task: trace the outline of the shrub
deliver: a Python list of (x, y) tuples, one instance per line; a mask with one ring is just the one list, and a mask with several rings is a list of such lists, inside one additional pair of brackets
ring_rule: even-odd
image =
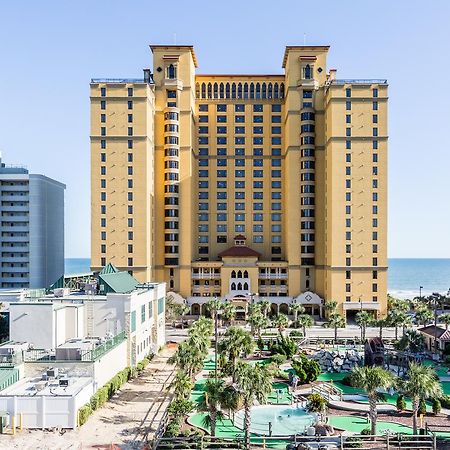
[(96, 393), (92, 395), (90, 399), (90, 403), (89, 403), (92, 410), (93, 411), (95, 411), (100, 405), (100, 401), (98, 393), (98, 390)]
[(433, 398), (432, 401), (432, 409), (433, 413), (437, 415), (438, 414), (441, 412), (441, 402), (439, 399), (435, 398)]
[(446, 408), (450, 408), (450, 395), (444, 395), (440, 400), (442, 407)]
[(309, 394), (306, 409), (310, 412), (321, 413), (325, 410), (327, 403), (326, 399), (321, 395), (317, 393), (315, 393), (310, 395)]
[(399, 411), (400, 412), (405, 410), (407, 405), (405, 399), (403, 395), (399, 395), (396, 402), (397, 411)]
[(86, 404), (78, 410), (78, 418), (79, 426), (81, 426), (86, 423), (89, 417), (92, 413), (92, 409), (90, 405), (91, 404)]
[(345, 448), (362, 448), (363, 446), (363, 444), (360, 438), (356, 437), (347, 437), (345, 440)]
[(371, 435), (371, 430), (368, 426), (367, 428), (364, 428), (361, 432), (360, 434), (363, 435)]
[(297, 346), (295, 342), (291, 338), (283, 336), (279, 336), (275, 342), (270, 345), (270, 351), (274, 354), (280, 354), (285, 355), (287, 359), (291, 359), (295, 355), (297, 351)]
[(285, 380), (289, 380), (289, 374), (283, 370), (279, 369), (278, 369), (274, 371), (274, 377)]
[(264, 345), (265, 345), (263, 340), (261, 339), (263, 338), (258, 338), (256, 342), (257, 348), (261, 351), (265, 350), (264, 349)]
[(298, 330), (292, 330), (289, 335), (290, 336), (298, 337), (302, 337), (303, 335), (302, 331)]
[(347, 386), (354, 387), (354, 382), (353, 377), (351, 372), (350, 374), (346, 375), (341, 381), (341, 383)]
[(426, 403), (424, 399), (422, 397), (419, 401), (418, 414), (421, 415), (425, 415), (427, 411), (426, 410)]
[(175, 437), (179, 435), (180, 433), (181, 428), (181, 424), (178, 421), (174, 420), (168, 424), (168, 425), (165, 432), (165, 437)]
[(279, 366), (287, 361), (287, 356), (284, 354), (276, 354), (271, 357), (271, 361), (277, 366)]
[(304, 354), (300, 354), (298, 358), (292, 361), (292, 366), (295, 372), (299, 379), (299, 384), (304, 384), (316, 381), (319, 376), (321, 372), (320, 366), (318, 362), (314, 360), (310, 359)]

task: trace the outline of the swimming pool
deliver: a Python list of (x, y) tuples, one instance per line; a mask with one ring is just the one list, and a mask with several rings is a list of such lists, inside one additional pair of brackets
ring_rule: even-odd
[[(250, 431), (255, 434), (262, 435), (269, 435), (269, 422), (271, 425), (272, 436), (281, 436), (290, 435), (298, 433), (303, 433), (305, 429), (313, 424), (317, 421), (316, 415), (308, 413), (304, 408), (294, 406), (278, 405), (265, 405), (261, 406), (256, 406), (251, 408), (251, 422)], [(244, 429), (244, 410), (240, 410), (234, 417), (234, 424), (238, 427)]]

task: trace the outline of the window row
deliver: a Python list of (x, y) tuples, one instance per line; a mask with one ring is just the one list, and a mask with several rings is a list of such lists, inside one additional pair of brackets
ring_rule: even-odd
[[(245, 170), (235, 170), (233, 175), (237, 178), (245, 178), (246, 176)], [(264, 178), (264, 170), (253, 170), (253, 178)], [(204, 169), (199, 171), (198, 177), (202, 178), (209, 178), (209, 170)], [(227, 178), (228, 174), (227, 170), (217, 170), (217, 178)], [(271, 170), (271, 178), (281, 178), (281, 170)]]
[[(216, 134), (227, 134), (228, 130), (227, 126), (216, 126)], [(253, 134), (264, 134), (264, 128), (261, 126), (254, 126), (252, 130)], [(235, 134), (245, 134), (246, 132), (244, 126), (237, 126), (233, 129)], [(199, 126), (198, 131), (199, 134), (209, 134), (209, 126)], [(166, 125), (165, 131), (178, 131), (178, 125)], [(277, 126), (273, 126), (271, 129), (271, 134), (281, 134), (281, 127)], [(171, 127), (174, 129), (167, 129), (167, 127)]]
[[(235, 189), (245, 189), (246, 185), (246, 181), (236, 180), (234, 184)], [(221, 180), (217, 181), (216, 185), (218, 189), (227, 189), (228, 184), (227, 181)], [(264, 185), (263, 181), (253, 181), (252, 185), (254, 189), (262, 189)], [(272, 189), (281, 189), (281, 181), (273, 180), (272, 179), (271, 184)], [(209, 181), (199, 181), (198, 187), (201, 189), (209, 189)]]
[(250, 83), (245, 82), (233, 83), (225, 82), (227, 83), (220, 82), (222, 83), (196, 83), (196, 98), (205, 99), (280, 99), (284, 98), (284, 94), (285, 88), (284, 83), (271, 82), (267, 83), (252, 82)]
[[(198, 136), (198, 145), (209, 145), (209, 137), (205, 136)], [(235, 145), (245, 145), (246, 141), (246, 137), (242, 136), (242, 137), (235, 136), (234, 141)], [(217, 145), (227, 145), (227, 136), (217, 137), (216, 140)], [(262, 145), (264, 142), (264, 137), (253, 137), (252, 140), (253, 145)], [(272, 145), (281, 145), (281, 137), (277, 137), (273, 136), (270, 141)], [(174, 137), (166, 137), (165, 140), (170, 139), (176, 139), (178, 144), (178, 138)], [(174, 142), (165, 142), (168, 143), (176, 143)], [(307, 138), (305, 136), (302, 140)], [(306, 143), (310, 143), (312, 142), (304, 142)], [(313, 140), (312, 144), (314, 144)], [(232, 141), (232, 139), (229, 140)]]
[[(216, 222), (228, 222), (228, 213), (216, 213)], [(199, 213), (198, 216), (198, 220), (201, 222), (209, 222), (209, 213)], [(282, 214), (278, 213), (270, 213), (270, 220), (274, 222), (280, 222)], [(235, 221), (245, 221), (246, 217), (246, 213), (237, 213), (233, 215)], [(259, 221), (263, 221), (263, 213), (257, 213), (252, 215), (253, 221), (257, 222)]]
[[(228, 152), (226, 147), (219, 147), (215, 150), (218, 156), (227, 156)], [(234, 148), (234, 156), (245, 156), (245, 148)], [(209, 156), (209, 148), (205, 147), (201, 147), (199, 150), (199, 156)], [(263, 156), (263, 148), (253, 148), (252, 155), (255, 156)], [(281, 156), (281, 148), (271, 148), (271, 156)], [(309, 151), (304, 154), (310, 157), (312, 152)], [(304, 151), (312, 149), (304, 149)], [(304, 153), (303, 150), (302, 153), (302, 157)]]

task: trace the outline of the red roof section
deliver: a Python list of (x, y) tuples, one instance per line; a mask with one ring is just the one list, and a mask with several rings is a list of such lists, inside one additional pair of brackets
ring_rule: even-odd
[(241, 257), (255, 257), (260, 258), (261, 254), (254, 250), (246, 246), (242, 245), (238, 246), (234, 246), (227, 249), (220, 253), (219, 254), (218, 256), (222, 258), (223, 257), (228, 257), (232, 256)]

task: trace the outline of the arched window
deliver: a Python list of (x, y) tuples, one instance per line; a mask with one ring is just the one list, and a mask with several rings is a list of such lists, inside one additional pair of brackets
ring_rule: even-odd
[(278, 83), (274, 83), (274, 98), (276, 99), (278, 98), (279, 88)]
[(236, 278), (236, 272), (234, 269), (231, 273), (231, 278)]
[(216, 83), (214, 83), (214, 99), (217, 99), (218, 97), (218, 84)]
[(244, 99), (248, 99), (248, 85), (246, 82), (244, 85)]
[(242, 284), (240, 281), (237, 285), (237, 290), (241, 291), (242, 289)]
[(262, 99), (266, 99), (267, 97), (267, 90), (266, 83), (263, 83), (262, 86)]
[(224, 97), (224, 84), (222, 83), (221, 82), (219, 88), (219, 92), (220, 94), (219, 96), (222, 100)]
[(196, 98), (200, 98), (200, 87), (199, 83), (196, 83)]
[(255, 87), (253, 83), (251, 83), (250, 86), (250, 98), (253, 99), (255, 98)]
[(248, 284), (246, 281), (243, 286), (244, 290), (248, 291)]
[(312, 77), (312, 72), (311, 67), (308, 63), (304, 68), (304, 79), (311, 79)]
[(237, 274), (237, 278), (242, 278), (242, 272), (240, 269)]
[(168, 67), (168, 78), (171, 79), (175, 79), (176, 75), (175, 74), (175, 66), (172, 64), (171, 63)]
[(201, 96), (204, 100), (206, 97), (206, 84), (204, 83), (202, 83), (201, 90)]
[(241, 99), (242, 97), (242, 85), (240, 82), (238, 85), (238, 97), (236, 98)]
[(269, 83), (268, 88), (268, 99), (271, 99), (273, 95), (272, 92), (272, 83)]
[(208, 97), (206, 98), (211, 99), (212, 97), (212, 84), (210, 83), (208, 83)]
[(236, 283), (233, 282), (231, 285), (231, 290), (236, 290)]
[(231, 98), (234, 99), (236, 98), (236, 84), (234, 83), (232, 83), (231, 92), (232, 92), (231, 94)]
[(284, 83), (281, 83), (280, 86), (280, 98), (284, 98), (284, 91), (285, 87)]
[(244, 272), (244, 278), (248, 278), (248, 272), (246, 269)]
[(259, 99), (261, 98), (261, 87), (260, 83), (257, 83), (256, 86), (256, 97), (254, 98)]
[(230, 97), (230, 84), (228, 83), (226, 83), (225, 94), (227, 95), (225, 95), (228, 100)]

